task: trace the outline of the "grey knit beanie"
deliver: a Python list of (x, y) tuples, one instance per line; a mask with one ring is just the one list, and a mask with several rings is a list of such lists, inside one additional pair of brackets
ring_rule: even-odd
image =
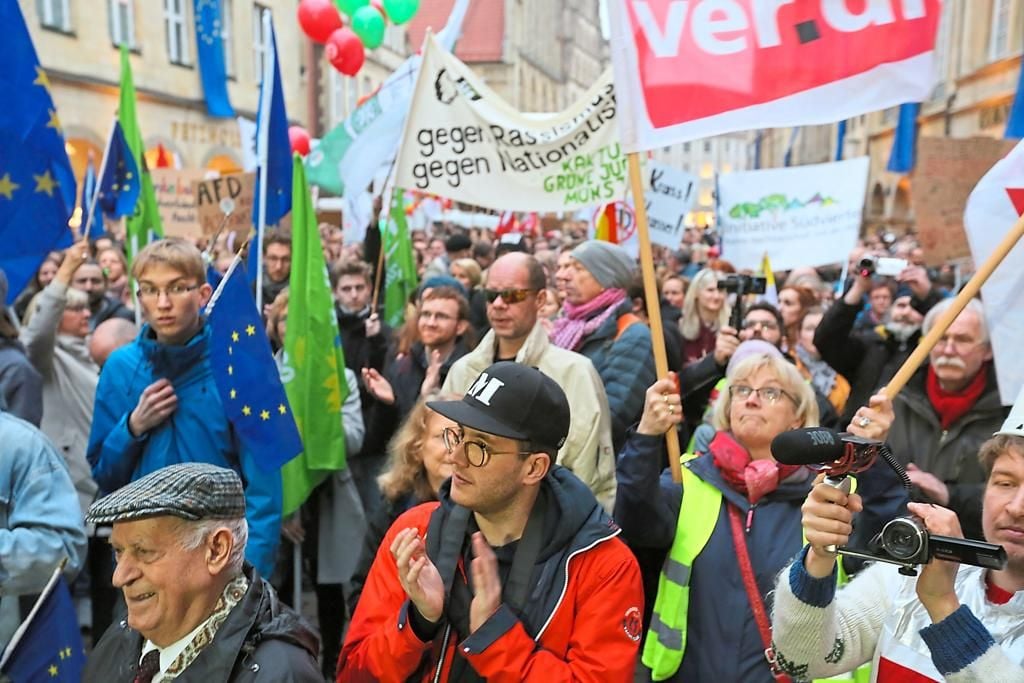
[(606, 289), (615, 288), (625, 289), (631, 284), (637, 267), (636, 263), (625, 251), (622, 247), (602, 240), (589, 240), (574, 248), (570, 255), (582, 264), (598, 282)]

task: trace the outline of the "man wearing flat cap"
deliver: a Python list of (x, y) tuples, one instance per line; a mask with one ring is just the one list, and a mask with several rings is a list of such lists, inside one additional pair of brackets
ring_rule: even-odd
[(427, 406), (458, 424), (441, 433), (454, 474), (441, 486), (440, 501), (417, 506), (396, 519), (379, 547), (339, 659), (337, 682), (386, 681), (475, 681), (632, 680), (641, 632), (643, 601), (639, 570), (630, 552), (617, 537), (620, 531), (586, 486), (568, 470), (552, 464), (569, 431), (570, 408), (564, 393), (550, 377), (524, 364), (505, 361), (491, 365), (477, 377), (462, 400), (429, 402)]
[(240, 477), (232, 470), (201, 463), (185, 463), (162, 468), (104, 497), (91, 506), (87, 521), (113, 525), (110, 539), (117, 561), (112, 583), (124, 592), (128, 618), (110, 626), (88, 660), (83, 680), (89, 682), (214, 681), (323, 681), (316, 660), (320, 638), (298, 615), (279, 602), (273, 588), (243, 559), (248, 535), (244, 493)]
[(656, 380), (650, 330), (632, 311), (632, 303), (626, 292), (633, 279), (638, 264), (620, 246), (598, 240), (590, 240), (574, 248), (568, 260), (559, 267), (558, 278), (565, 282), (566, 297), (563, 307), (563, 316), (555, 321), (550, 334), (551, 341), (557, 346), (580, 353), (590, 359), (604, 384), (612, 420), (612, 438), (615, 451), (619, 451), (624, 443), (627, 429), (639, 419), (643, 408), (646, 388)]

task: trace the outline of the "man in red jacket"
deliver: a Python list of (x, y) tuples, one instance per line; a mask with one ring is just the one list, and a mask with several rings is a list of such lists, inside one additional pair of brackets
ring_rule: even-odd
[(643, 599), (638, 565), (618, 536), (619, 530), (585, 485), (570, 472), (552, 463), (569, 430), (570, 407), (561, 388), (541, 371), (513, 362), (498, 362), (481, 373), (462, 400), (434, 402), (427, 405), (460, 425), (443, 432), (454, 476), (442, 486), (439, 503), (423, 504), (401, 515), (392, 526), (378, 550), (339, 659), (337, 681), (632, 681), (641, 630)]

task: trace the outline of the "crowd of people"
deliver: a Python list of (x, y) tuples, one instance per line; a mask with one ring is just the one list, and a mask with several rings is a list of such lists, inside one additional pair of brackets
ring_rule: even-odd
[[(749, 277), (727, 261), (710, 230), (687, 229), (678, 250), (655, 250), (663, 339), (653, 339), (638, 264), (620, 245), (587, 238), (586, 226), (571, 222), (545, 233), (501, 235), (443, 225), (411, 237), (420, 281), (395, 329), (374, 306), (380, 237), (372, 227), (365, 242), (346, 243), (340, 227), (320, 225), (349, 391), (342, 413), (348, 467), (329, 476), (295, 514), (282, 518), (281, 473), (263, 469), (241, 443), (222, 409), (211, 367), (205, 308), (213, 292), (208, 269), (225, 271), (231, 253), (173, 237), (149, 244), (129, 264), (114, 238), (82, 242), (45, 258), (29, 286), (0, 312), (0, 439), (4, 444), (0, 645), (6, 643), (61, 558), (91, 651), (85, 680), (171, 680), (186, 670), (218, 680), (571, 680), (770, 681), (862, 673), (870, 665), (880, 680), (1024, 681), (1024, 479), (1024, 419), (1001, 404), (984, 308), (975, 299), (957, 316), (907, 385), (892, 401), (880, 392), (949, 305), (959, 283), (952, 267), (930, 268), (912, 235), (867, 234), (842, 265), (777, 272), (778, 290), (740, 296), (730, 293), (730, 279)], [(831, 546), (868, 547), (886, 522), (910, 511), (931, 533), (1003, 544), (1010, 561), (997, 571), (933, 560), (913, 580), (889, 565), (837, 560)], [(912, 486), (882, 464), (858, 475), (854, 493), (827, 485), (809, 468), (776, 462), (770, 444), (783, 431), (822, 425), (888, 444)], [(263, 237), (262, 314), (279, 365), (287, 332), (292, 239), (273, 228)], [(317, 630), (307, 623), (293, 599), (293, 547), (302, 549), (301, 573), (315, 594)], [(684, 447), (680, 482), (671, 477), (664, 435), (676, 429)], [(870, 260), (884, 255), (906, 260), (898, 276), (874, 275)], [(656, 376), (653, 345), (665, 344), (671, 376)], [(9, 298), (0, 272), (0, 303)]]

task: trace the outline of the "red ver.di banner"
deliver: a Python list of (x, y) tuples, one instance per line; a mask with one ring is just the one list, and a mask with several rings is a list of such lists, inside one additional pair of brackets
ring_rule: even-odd
[(609, 0), (611, 42), (623, 145), (626, 151), (638, 151), (728, 132), (761, 128), (831, 123), (859, 114), (928, 98), (934, 86), (933, 51), (942, 9), (941, 0)]

